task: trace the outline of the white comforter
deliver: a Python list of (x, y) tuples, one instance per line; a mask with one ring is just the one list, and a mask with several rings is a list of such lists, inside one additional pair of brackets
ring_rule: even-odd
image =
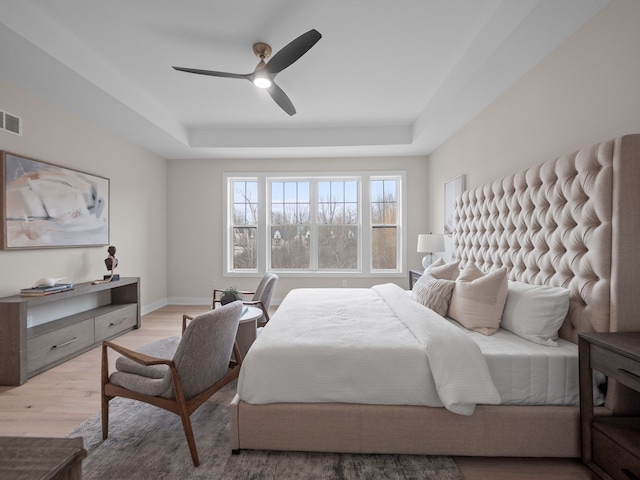
[(291, 402), (295, 403), (336, 402), (395, 405), (420, 405), (446, 408), (458, 414), (472, 415), (476, 404), (499, 404), (500, 397), (492, 381), (485, 361), (477, 345), (465, 335), (434, 312), (416, 302), (395, 284), (386, 284), (367, 289), (299, 289), (291, 291), (251, 348), (243, 362), (238, 383), (238, 394), (243, 401), (256, 404)]

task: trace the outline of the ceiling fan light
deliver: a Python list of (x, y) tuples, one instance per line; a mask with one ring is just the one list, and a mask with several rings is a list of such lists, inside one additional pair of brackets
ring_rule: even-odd
[(272, 82), (269, 78), (265, 77), (258, 76), (253, 79), (253, 82), (257, 87), (265, 89), (270, 87), (272, 86)]

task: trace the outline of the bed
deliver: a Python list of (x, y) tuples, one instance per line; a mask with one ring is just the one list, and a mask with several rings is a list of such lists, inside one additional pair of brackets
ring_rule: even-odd
[[(595, 145), (463, 193), (455, 204), (454, 259), (475, 264), (485, 272), (505, 268), (510, 282), (566, 288), (569, 292), (569, 310), (559, 330), (559, 344), (574, 355), (579, 331), (628, 331), (640, 329), (636, 312), (640, 294), (633, 280), (640, 263), (640, 254), (634, 242), (640, 231), (640, 218), (635, 211), (640, 203), (640, 135), (629, 135)], [(433, 406), (430, 400), (418, 400), (407, 406), (405, 399), (366, 397), (347, 399), (328, 396), (320, 401), (308, 401), (304, 394), (274, 400), (258, 398), (269, 379), (261, 375), (263, 384), (249, 383), (249, 367), (239, 380), (238, 393), (230, 405), (232, 450), (251, 449), (487, 456), (573, 457), (580, 456), (579, 409), (576, 398), (560, 400), (554, 404), (523, 403), (519, 401), (496, 403), (491, 391), (480, 385), (481, 395), (471, 399), (457, 412), (456, 399)], [(610, 380), (604, 405), (598, 409), (599, 414), (619, 414), (639, 402), (632, 392)], [(369, 378), (369, 383), (401, 381), (409, 374), (414, 362), (410, 356), (400, 360), (395, 370)], [(306, 318), (306, 314), (326, 315), (326, 311), (303, 312), (298, 301), (290, 305), (286, 298), (274, 318)], [(270, 365), (274, 375), (287, 379), (291, 373), (279, 366), (296, 364), (298, 358), (294, 355)], [(343, 369), (345, 360), (336, 361), (327, 371), (339, 372), (347, 382), (356, 378)], [(340, 297), (347, 289), (334, 290), (333, 319), (342, 316)], [(267, 326), (255, 346), (257, 351), (272, 336)], [(576, 382), (575, 367), (566, 367), (563, 377)], [(439, 366), (430, 368), (437, 384)], [(342, 299), (344, 305), (360, 302), (347, 297)], [(358, 362), (360, 351), (346, 362)], [(321, 302), (305, 302), (320, 309)], [(366, 333), (372, 324), (359, 327)], [(444, 364), (455, 365), (446, 357)]]

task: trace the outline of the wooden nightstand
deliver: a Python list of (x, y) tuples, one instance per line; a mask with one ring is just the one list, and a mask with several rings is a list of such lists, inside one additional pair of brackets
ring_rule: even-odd
[(627, 480), (640, 479), (640, 417), (622, 416), (593, 416), (592, 370), (596, 370), (635, 390), (640, 392), (640, 332), (618, 332), (614, 333), (579, 333), (580, 375), (580, 403), (582, 434), (582, 460), (592, 471), (603, 479)]
[(423, 270), (416, 270), (414, 269), (409, 271), (409, 281), (410, 289), (412, 289), (415, 283), (423, 274)]

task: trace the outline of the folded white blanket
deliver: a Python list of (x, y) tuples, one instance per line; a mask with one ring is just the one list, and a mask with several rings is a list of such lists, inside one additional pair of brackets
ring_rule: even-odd
[(369, 289), (297, 289), (289, 293), (249, 351), (243, 363), (238, 384), (238, 394), (243, 401), (257, 404), (291, 402), (295, 403), (336, 402), (375, 404), (445, 406), (453, 412), (470, 415), (476, 403), (499, 403), (499, 396), (489, 376), (485, 361), (476, 344), (435, 313), (414, 301), (398, 286), (390, 284)]
[(487, 364), (477, 344), (439, 315), (411, 299), (396, 284), (385, 284), (372, 287), (387, 303), (394, 312), (412, 332), (424, 347), (439, 398), (448, 410), (465, 415), (472, 415), (476, 404), (500, 404), (500, 397), (491, 377)]

